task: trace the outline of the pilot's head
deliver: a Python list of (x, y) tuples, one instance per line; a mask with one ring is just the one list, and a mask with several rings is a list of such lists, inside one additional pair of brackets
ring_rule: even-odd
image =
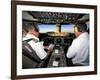
[(29, 34), (33, 35), (37, 37), (39, 36), (39, 29), (36, 23), (24, 23), (23, 27), (27, 32)]
[(87, 32), (87, 25), (86, 24), (82, 22), (79, 22), (75, 24), (74, 27), (74, 32), (76, 36), (77, 37), (82, 34), (82, 33)]

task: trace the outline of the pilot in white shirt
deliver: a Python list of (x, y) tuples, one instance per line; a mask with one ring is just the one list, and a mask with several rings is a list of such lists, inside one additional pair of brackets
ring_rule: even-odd
[[(37, 26), (36, 25), (32, 25), (28, 26), (26, 25), (28, 24), (24, 25), (25, 30), (27, 30), (27, 34), (26, 35), (23, 39), (23, 41), (28, 40), (29, 40), (31, 41), (28, 41), (28, 43), (33, 49), (41, 60), (43, 60), (48, 54), (44, 49), (43, 43), (39, 41), (39, 37), (38, 39), (39, 34), (39, 30)], [(31, 40), (29, 39), (33, 39)], [(25, 26), (26, 26), (26, 27), (25, 28)]]
[(89, 64), (89, 36), (87, 32), (86, 33), (87, 29), (87, 25), (84, 23), (77, 23), (76, 25), (75, 23), (74, 30), (75, 34), (77, 38), (73, 40), (72, 44), (69, 48), (66, 55), (68, 57), (66, 58), (71, 58), (74, 65), (78, 64), (79, 65), (88, 66)]
[[(43, 44), (40, 42), (39, 43), (39, 39), (33, 35), (29, 34), (27, 34), (25, 38), (23, 40), (33, 39), (32, 38), (35, 40), (30, 40), (28, 43), (33, 49), (41, 60), (45, 58), (47, 55), (47, 54), (44, 50)], [(37, 42), (33, 41), (36, 40), (37, 40)]]

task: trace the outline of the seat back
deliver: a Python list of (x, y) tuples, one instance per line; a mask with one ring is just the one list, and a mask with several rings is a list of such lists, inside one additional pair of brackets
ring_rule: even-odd
[(41, 60), (36, 53), (28, 43), (28, 41), (23, 41), (22, 44), (22, 59), (23, 67), (28, 66), (29, 64), (29, 69), (31, 64), (31, 67), (37, 67), (37, 63), (38, 65), (41, 61)]

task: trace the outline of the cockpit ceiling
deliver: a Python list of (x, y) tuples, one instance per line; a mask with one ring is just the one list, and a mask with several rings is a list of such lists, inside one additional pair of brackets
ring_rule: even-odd
[[(89, 14), (85, 14), (75, 13), (68, 13), (54, 12), (46, 12), (32, 11), (24, 11), (22, 12), (27, 12), (31, 17), (32, 15), (33, 21), (36, 21), (40, 23), (51, 24), (60, 23), (64, 24), (68, 24), (75, 23), (76, 22), (84, 16), (86, 15), (90, 15)], [(86, 19), (90, 20), (89, 19), (88, 16)]]

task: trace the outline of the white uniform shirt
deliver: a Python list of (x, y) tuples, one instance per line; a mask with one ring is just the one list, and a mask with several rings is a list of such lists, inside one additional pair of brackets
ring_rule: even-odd
[(79, 37), (74, 40), (73, 40), (72, 44), (69, 48), (67, 54), (66, 54), (68, 58), (72, 58), (73, 65), (74, 64), (78, 63), (84, 65), (89, 65), (89, 36), (87, 32), (83, 32), (85, 33), (82, 33)]
[[(47, 54), (44, 50), (43, 44), (40, 42), (35, 42), (32, 40), (27, 43), (33, 48), (33, 49), (41, 60), (45, 58), (47, 55)], [(36, 37), (30, 34), (28, 34), (25, 36), (26, 37), (22, 39), (25, 40), (26, 40), (34, 38), (35, 39), (39, 41), (39, 38)]]

